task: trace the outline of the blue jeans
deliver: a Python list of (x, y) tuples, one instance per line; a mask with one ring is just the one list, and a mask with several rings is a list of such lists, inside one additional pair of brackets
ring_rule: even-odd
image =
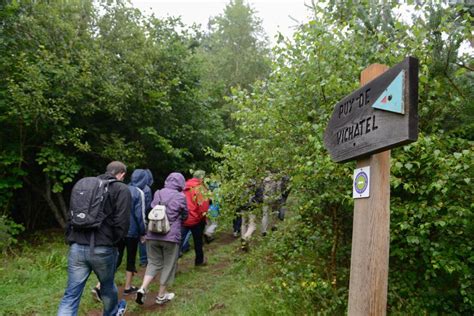
[(89, 245), (81, 245), (73, 243), (70, 247), (68, 258), (68, 276), (67, 287), (58, 309), (58, 316), (73, 315), (77, 315), (81, 298), (86, 282), (93, 270), (101, 284), (101, 295), (104, 309), (103, 314), (105, 316), (115, 315), (117, 313), (118, 297), (118, 291), (114, 282), (114, 276), (118, 253), (116, 247), (102, 246), (95, 246), (92, 254)]
[(189, 243), (191, 236), (191, 231), (189, 230), (184, 238), (184, 239), (181, 244), (181, 247), (180, 252), (182, 253), (186, 252), (190, 250), (190, 243)]

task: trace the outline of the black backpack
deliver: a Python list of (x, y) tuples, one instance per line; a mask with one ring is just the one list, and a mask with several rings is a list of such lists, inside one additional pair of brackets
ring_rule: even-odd
[(71, 193), (70, 206), (70, 222), (73, 229), (78, 230), (89, 230), (98, 228), (106, 217), (107, 215), (104, 211), (104, 206), (109, 193), (108, 188), (111, 183), (119, 181), (115, 179), (108, 180), (95, 177), (86, 177), (79, 180), (74, 186)]

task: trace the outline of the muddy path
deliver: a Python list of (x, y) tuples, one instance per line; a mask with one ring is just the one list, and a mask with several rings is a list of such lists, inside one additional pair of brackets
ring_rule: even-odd
[[(204, 267), (194, 267), (194, 251), (192, 250), (179, 259), (176, 279), (178, 279), (180, 274), (189, 272), (193, 270), (200, 273), (204, 273), (207, 280), (212, 279), (213, 276), (219, 276), (223, 270), (233, 263), (225, 261), (208, 260), (208, 265)], [(172, 304), (159, 305), (155, 303), (156, 293), (150, 292), (146, 297), (145, 304), (140, 307), (140, 311), (136, 311), (135, 307), (133, 311), (130, 310), (132, 305), (137, 305), (135, 301), (135, 294), (123, 296), (123, 286), (118, 286), (119, 296), (119, 300), (123, 298), (127, 300), (128, 306), (126, 315), (130, 316), (148, 314), (154, 312), (159, 313), (173, 308)], [(237, 246), (237, 241), (231, 233), (221, 232), (214, 241), (208, 244), (204, 244), (204, 252), (206, 257), (218, 257), (212, 255), (219, 252), (219, 248), (221, 247), (235, 242)], [(145, 269), (144, 267), (139, 267), (138, 272), (134, 278), (134, 285), (139, 286), (144, 275)], [(102, 311), (99, 307), (100, 303), (98, 303), (97, 308), (87, 313), (87, 316), (102, 316)], [(116, 280), (121, 277), (124, 278), (124, 274), (120, 271), (116, 276)], [(188, 291), (184, 289), (178, 289), (184, 294)], [(158, 275), (153, 282), (157, 282)], [(220, 309), (217, 305), (215, 309)]]

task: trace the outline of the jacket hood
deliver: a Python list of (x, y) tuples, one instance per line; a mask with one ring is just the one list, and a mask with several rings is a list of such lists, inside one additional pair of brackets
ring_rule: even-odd
[(176, 190), (182, 192), (185, 186), (185, 180), (184, 176), (180, 173), (176, 172), (173, 172), (166, 178), (164, 187), (170, 189)]
[(142, 169), (137, 169), (132, 172), (131, 180), (130, 185), (135, 186), (141, 189), (144, 189), (147, 184), (149, 180), (149, 176), (146, 170)]
[(189, 189), (200, 185), (203, 183), (202, 179), (194, 178), (192, 178), (188, 180), (187, 179), (185, 189)]
[(146, 183), (150, 188), (154, 182), (153, 176), (151, 170), (149, 169), (144, 170), (146, 171), (147, 175), (147, 183)]

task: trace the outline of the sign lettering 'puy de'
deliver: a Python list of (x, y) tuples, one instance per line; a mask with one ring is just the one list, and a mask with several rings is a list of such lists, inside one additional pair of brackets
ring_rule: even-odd
[(416, 141), (418, 134), (418, 115), (417, 111), (418, 81), (418, 59), (411, 57), (407, 57), (402, 62), (391, 68), (378, 77), (354, 92), (337, 103), (324, 135), (324, 142), (334, 162), (344, 162), (360, 157), (369, 155), (411, 142)]

